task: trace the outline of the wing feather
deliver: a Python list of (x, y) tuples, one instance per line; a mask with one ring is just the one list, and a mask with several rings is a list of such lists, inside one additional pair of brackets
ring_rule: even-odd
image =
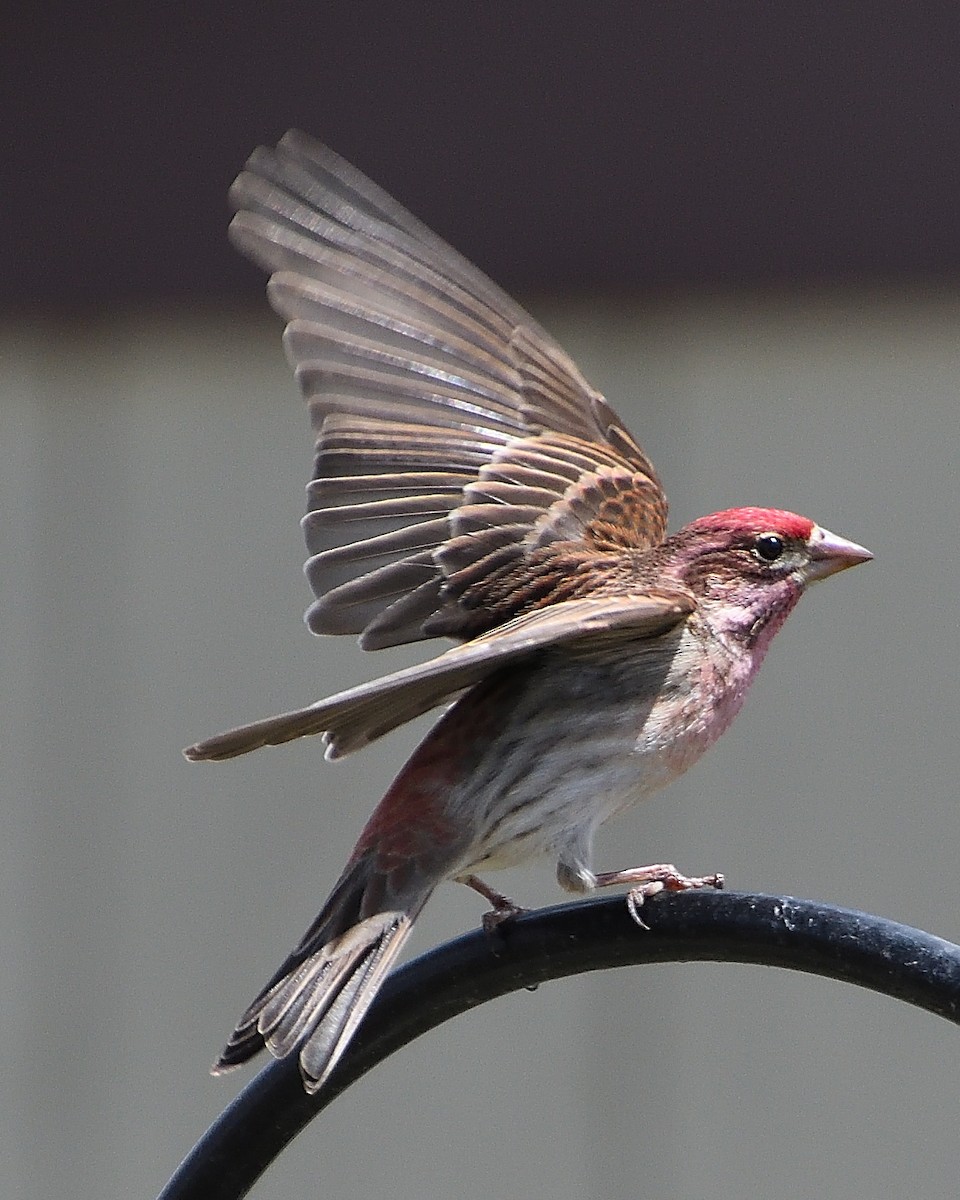
[[(557, 547), (646, 549), (663, 539), (667, 505), (654, 468), (619, 419), (559, 346), (515, 301), (354, 167), (302, 133), (290, 132), (275, 149), (257, 149), (231, 190), (234, 244), (270, 273), (269, 300), (288, 322), (284, 341), (318, 437), (304, 529), (309, 556), (306, 571), (316, 598), (306, 622), (314, 632), (358, 633), (368, 648), (443, 634), (463, 638), (475, 633), (482, 616), (464, 600), (466, 581), (482, 577), (484, 571)], [(513, 615), (505, 598), (495, 620)], [(622, 530), (613, 529), (616, 516), (628, 518)]]
[(555, 647), (583, 648), (602, 640), (635, 640), (653, 637), (673, 627), (691, 613), (695, 606), (691, 594), (658, 590), (640, 594), (594, 597), (562, 602), (519, 616), (496, 629), (431, 660), (350, 689), (308, 707), (229, 731), (187, 749), (184, 754), (191, 760), (220, 760), (316, 733), (326, 733), (328, 758), (336, 758), (358, 749), (395, 728), (446, 701), (501, 668)]

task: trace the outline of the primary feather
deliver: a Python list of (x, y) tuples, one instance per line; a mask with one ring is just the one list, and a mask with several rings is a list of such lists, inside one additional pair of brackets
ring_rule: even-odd
[(506, 604), (487, 616), (472, 588), (475, 579), (508, 570), (550, 545), (573, 544), (591, 549), (646, 548), (663, 540), (666, 500), (653, 467), (622, 423), (564, 352), (526, 312), (471, 264), (336, 154), (301, 133), (290, 132), (275, 149), (257, 149), (231, 190), (233, 241), (272, 275), (268, 291), (274, 307), (289, 322), (284, 340), (317, 434), (315, 467), (304, 528), (310, 557), (305, 570), (317, 598), (306, 618), (315, 633), (360, 633), (363, 646), (373, 648), (434, 636), (470, 637), (517, 614)]

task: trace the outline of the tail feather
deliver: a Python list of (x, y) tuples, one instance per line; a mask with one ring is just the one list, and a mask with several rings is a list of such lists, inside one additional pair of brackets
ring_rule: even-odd
[(315, 1090), (330, 1072), (373, 999), (386, 972), (401, 949), (413, 923), (403, 912), (387, 912), (368, 918), (332, 944), (323, 948), (298, 972), (284, 983), (258, 1016), (258, 1028), (268, 1050), (277, 1058), (286, 1056), (301, 1042), (300, 1061), (308, 1090)]
[(366, 953), (353, 974), (348, 978), (328, 1009), (326, 1018), (304, 1043), (300, 1053), (300, 1064), (306, 1090), (310, 1093), (316, 1092), (323, 1084), (348, 1046), (399, 953), (412, 927), (412, 919), (404, 913), (382, 914), (393, 920)]
[(330, 960), (321, 951), (307, 961), (295, 974), (283, 982), (260, 1008), (256, 1026), (267, 1048), (277, 1058), (286, 1057), (309, 1032), (310, 1025), (323, 1019), (330, 1000), (352, 965), (349, 960)]
[(321, 1087), (344, 1052), (406, 940), (421, 905), (413, 911), (388, 910), (363, 918), (340, 933), (327, 908), (300, 946), (243, 1015), (212, 1071), (219, 1074), (244, 1062), (264, 1047), (279, 1059), (300, 1048), (299, 1063), (307, 1092), (315, 1092)]

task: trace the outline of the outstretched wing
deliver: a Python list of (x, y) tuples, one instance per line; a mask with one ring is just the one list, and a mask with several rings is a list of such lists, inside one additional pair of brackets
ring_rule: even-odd
[(614, 413), (557, 344), (505, 293), (356, 169), (303, 133), (290, 132), (275, 149), (257, 149), (231, 190), (234, 244), (271, 273), (268, 296), (288, 323), (284, 340), (317, 434), (315, 467), (304, 526), (309, 554), (306, 571), (317, 599), (306, 615), (315, 633), (360, 633), (362, 645), (371, 649), (442, 634), (463, 639), (495, 626), (524, 610), (508, 586), (499, 587), (496, 604), (487, 603), (485, 587), (536, 555), (541, 560), (558, 547), (597, 552), (647, 548), (663, 540), (666, 500), (653, 467)]
[(695, 603), (689, 592), (658, 590), (642, 594), (607, 595), (560, 602), (522, 615), (486, 635), (452, 649), (429, 661), (355, 687), (303, 709), (273, 717), (216, 736), (183, 751), (191, 761), (227, 759), (259, 748), (322, 732), (326, 733), (330, 759), (357, 749), (476, 684), (496, 670), (554, 646), (587, 649), (603, 640), (633, 641), (653, 637), (675, 626), (693, 611)]

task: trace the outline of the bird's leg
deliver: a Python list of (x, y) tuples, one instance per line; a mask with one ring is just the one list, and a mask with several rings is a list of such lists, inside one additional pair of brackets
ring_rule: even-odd
[(488, 933), (492, 933), (505, 921), (523, 913), (524, 909), (502, 893), (497, 892), (476, 875), (471, 874), (458, 877), (457, 881), (473, 889), (486, 899), (492, 906), (491, 910), (483, 915), (482, 922), (484, 930)]
[(607, 887), (627, 884), (632, 886), (627, 896), (627, 906), (632, 917), (642, 928), (648, 928), (638, 912), (647, 898), (663, 891), (680, 891), (710, 887), (720, 889), (724, 887), (724, 875), (717, 873), (701, 877), (689, 877), (682, 875), (673, 864), (655, 864), (648, 866), (600, 873), (595, 876), (597, 887)]

